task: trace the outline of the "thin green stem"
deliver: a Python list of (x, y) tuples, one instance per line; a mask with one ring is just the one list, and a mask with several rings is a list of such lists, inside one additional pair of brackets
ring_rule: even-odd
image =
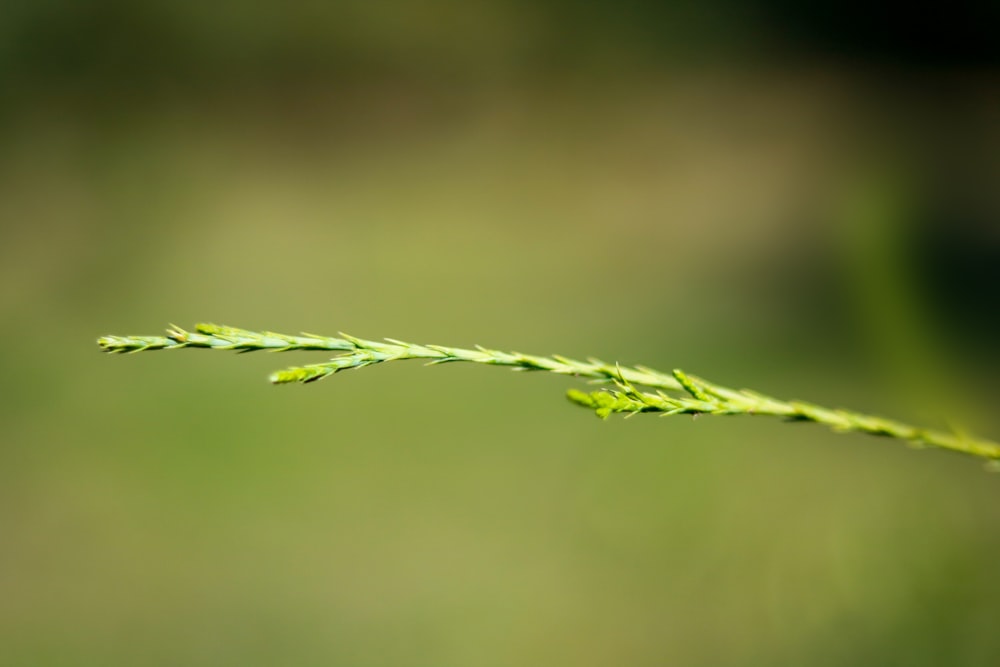
[(1000, 462), (1000, 444), (986, 440), (967, 437), (963, 435), (916, 427), (892, 420), (842, 409), (831, 409), (800, 401), (784, 401), (748, 390), (737, 391), (718, 386), (701, 379), (687, 376), (678, 370), (675, 374), (683, 383), (690, 396), (670, 396), (661, 391), (653, 393), (640, 391), (627, 381), (618, 380), (616, 389), (596, 391), (588, 393), (570, 389), (567, 395), (572, 402), (591, 409), (602, 419), (614, 414), (658, 413), (662, 416), (682, 414), (739, 415), (760, 415), (777, 417), (792, 421), (807, 421), (823, 424), (839, 432), (860, 432), (902, 440), (917, 446), (935, 447)]
[[(338, 351), (342, 353), (325, 362), (288, 368), (271, 374), (270, 381), (276, 384), (313, 382), (344, 370), (395, 360), (422, 359), (431, 364), (466, 362), (509, 367), (519, 371), (542, 371), (585, 378), (598, 383), (613, 383), (616, 387), (588, 393), (573, 389), (566, 394), (573, 403), (592, 409), (603, 419), (614, 413), (636, 414), (648, 412), (661, 414), (764, 415), (796, 421), (812, 421), (842, 432), (854, 431), (889, 437), (920, 446), (936, 447), (986, 459), (995, 464), (1000, 463), (1000, 444), (957, 434), (915, 427), (891, 420), (840, 409), (830, 409), (800, 401), (783, 401), (748, 390), (733, 390), (675, 370), (671, 375), (642, 366), (624, 367), (593, 359), (582, 361), (556, 355), (547, 357), (492, 350), (481, 347), (468, 349), (431, 345), (418, 345), (396, 340), (372, 341), (342, 334), (338, 337), (327, 337), (310, 334), (288, 335), (270, 332), (258, 332), (211, 324), (197, 324), (193, 332), (170, 326), (165, 336), (104, 336), (97, 343), (109, 353), (129, 353), (165, 349), (198, 348), (234, 350), (240, 352), (314, 350)], [(673, 396), (665, 392), (685, 392)]]
[(421, 359), (436, 364), (460, 361), (509, 367), (523, 371), (534, 370), (606, 381), (611, 381), (621, 377), (634, 384), (661, 389), (678, 390), (682, 387), (673, 377), (641, 366), (624, 368), (595, 359), (580, 361), (557, 355), (545, 357), (498, 351), (484, 348), (466, 349), (432, 345), (418, 345), (390, 339), (383, 342), (365, 340), (341, 333), (339, 338), (305, 334), (294, 336), (270, 332), (258, 332), (212, 324), (197, 324), (193, 333), (172, 325), (163, 337), (137, 336), (103, 336), (97, 342), (104, 350), (114, 353), (130, 353), (150, 350), (173, 349), (192, 347), (233, 350), (243, 352), (262, 350), (274, 351), (319, 350), (342, 351), (346, 353), (323, 363), (292, 367), (272, 374), (269, 379), (276, 384), (316, 381), (343, 370), (394, 360)]

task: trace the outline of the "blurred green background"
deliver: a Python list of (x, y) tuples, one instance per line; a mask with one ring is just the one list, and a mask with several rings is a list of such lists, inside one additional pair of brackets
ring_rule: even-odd
[(688, 370), (723, 384), (1000, 436), (997, 330), (1000, 245), (1000, 93), (994, 10), (970, 3), (904, 21), (886, 9), (819, 2), (474, 2), (204, 3), (39, 0), (0, 7), (0, 304), (4, 397), (0, 408), (0, 665), (994, 665), (1000, 661), (1000, 480), (971, 459), (808, 426), (749, 419), (595, 419), (561, 397), (572, 380), (477, 367), (387, 364), (305, 387), (270, 387), (267, 372), (323, 355), (231, 355), (198, 351), (107, 357), (93, 343), (102, 334), (149, 334), (202, 321), (289, 332), (308, 331), (583, 356)]

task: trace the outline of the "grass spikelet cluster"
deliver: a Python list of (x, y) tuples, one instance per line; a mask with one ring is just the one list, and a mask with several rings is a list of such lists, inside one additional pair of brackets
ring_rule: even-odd
[(614, 414), (656, 413), (660, 415), (755, 415), (823, 424), (839, 432), (860, 432), (904, 441), (916, 446), (935, 447), (985, 459), (995, 468), (1000, 464), (1000, 443), (941, 431), (914, 427), (895, 421), (842, 409), (831, 409), (799, 401), (783, 401), (749, 390), (732, 390), (677, 370), (668, 374), (642, 366), (620, 366), (592, 358), (582, 361), (560, 356), (537, 356), (482, 348), (467, 349), (433, 345), (419, 345), (392, 339), (374, 342), (340, 333), (338, 338), (307, 334), (292, 335), (254, 331), (213, 324), (197, 324), (192, 332), (171, 325), (164, 336), (103, 336), (96, 342), (109, 353), (132, 353), (164, 349), (197, 348), (228, 350), (239, 352), (319, 350), (340, 352), (325, 362), (291, 367), (271, 373), (270, 380), (273, 384), (310, 383), (347, 369), (354, 369), (389, 361), (421, 359), (430, 365), (457, 362), (504, 366), (519, 371), (541, 371), (582, 378), (605, 386), (595, 391), (568, 390), (567, 397), (573, 403), (591, 410), (602, 419)]

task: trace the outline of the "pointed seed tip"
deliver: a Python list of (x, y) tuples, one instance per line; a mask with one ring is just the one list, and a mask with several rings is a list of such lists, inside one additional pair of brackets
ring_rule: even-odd
[(299, 373), (296, 373), (297, 369), (287, 369), (273, 372), (269, 377), (269, 381), (273, 384), (286, 384), (300, 381)]

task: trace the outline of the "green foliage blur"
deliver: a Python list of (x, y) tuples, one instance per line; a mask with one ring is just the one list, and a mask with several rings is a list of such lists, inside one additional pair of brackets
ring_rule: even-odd
[(203, 321), (293, 333), (301, 331), (584, 356), (696, 373), (720, 383), (1000, 438), (997, 287), (1000, 283), (1000, 79), (992, 10), (964, 4), (906, 26), (892, 14), (826, 2), (471, 2), (209, 3), (15, 0), (0, 7), (0, 369), (6, 385), (0, 405), (0, 665), (438, 665), (814, 665), (1000, 665), (1000, 478), (971, 459), (803, 425), (739, 418), (597, 420), (562, 397), (572, 380), (486, 368), (403, 363), (350, 372), (311, 386), (269, 387), (269, 371), (323, 356), (233, 355), (195, 350), (108, 358), (93, 343), (101, 334), (150, 334)]

